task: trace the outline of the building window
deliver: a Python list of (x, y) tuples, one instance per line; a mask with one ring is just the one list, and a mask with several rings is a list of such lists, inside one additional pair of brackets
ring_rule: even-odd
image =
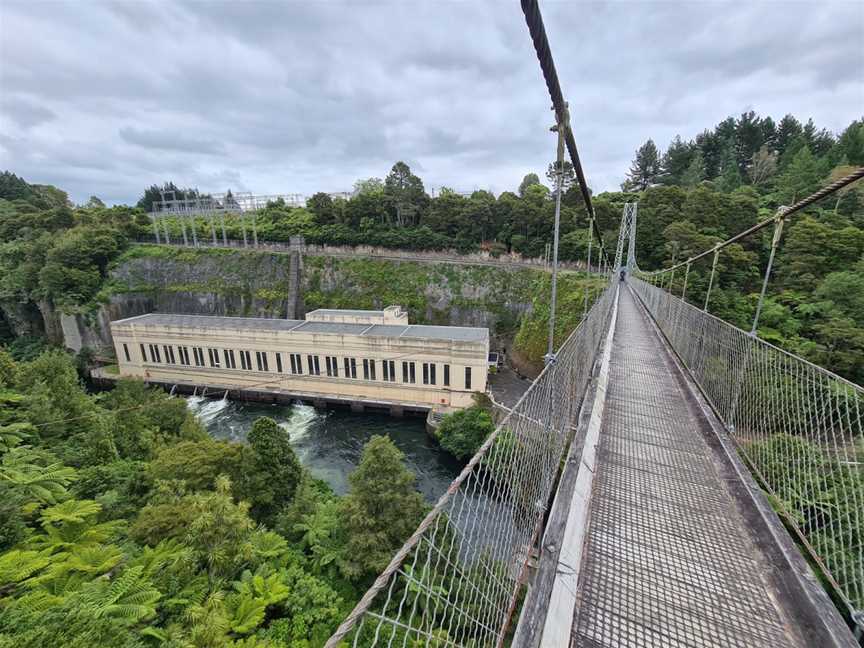
[(277, 372), (282, 373), (283, 371), (282, 358), (281, 353), (277, 352), (275, 354), (276, 359), (277, 371)]
[(159, 350), (158, 345), (150, 344), (149, 346), (150, 350), (151, 360), (155, 362), (161, 362), (161, 355)]
[(338, 377), (338, 365), (337, 358), (332, 356), (325, 356), (326, 372), (328, 377)]
[(415, 363), (413, 362), (402, 362), (402, 383), (408, 383), (413, 384), (416, 382)]
[(201, 367), (205, 366), (204, 356), (203, 353), (203, 349), (199, 347), (193, 347), (193, 353), (195, 365)]
[[(376, 376), (375, 359), (363, 359), (363, 378), (366, 380), (376, 380)], [(386, 372), (386, 360), (384, 363)]]
[(395, 382), (396, 380), (395, 361), (389, 360), (382, 361), (383, 369), (383, 377), (384, 381)]
[(435, 385), (436, 383), (436, 365), (433, 363), (423, 363), (423, 384), (428, 385), (428, 384)]
[(258, 371), (269, 371), (268, 361), (266, 352), (256, 351), (256, 362)]
[(220, 367), (220, 362), (219, 353), (217, 349), (208, 348), (208, 354), (211, 367), (218, 368)]
[(189, 366), (191, 364), (189, 360), (188, 347), (182, 346), (178, 346), (178, 351), (180, 359), (180, 364)]
[(446, 363), (443, 367), (443, 385), (449, 388), (450, 384), (450, 365)]
[(437, 381), (435, 378), (435, 362), (423, 362), (423, 385), (434, 385)]
[(166, 359), (166, 363), (176, 364), (176, 360), (174, 352), (173, 346), (167, 345), (162, 345), (165, 352)]
[(307, 355), (308, 366), (308, 370), (310, 375), (320, 376), (320, 367), (319, 356)]
[(356, 359), (352, 358), (344, 358), (344, 377), (349, 378), (356, 379)]
[[(289, 354), (291, 374), (303, 374), (302, 362), (302, 358), (301, 354), (291, 353), (293, 354)], [(310, 364), (310, 374), (312, 371), (312, 367)]]
[(139, 343), (142, 360), (143, 362), (147, 362), (147, 356), (144, 344), (140, 344)]
[(224, 356), (226, 368), (231, 369), (236, 369), (236, 362), (235, 355), (233, 350), (224, 350)]
[(471, 383), (471, 367), (466, 367), (465, 370), (465, 388), (466, 390), (470, 390), (472, 386)]
[(240, 350), (241, 369), (246, 370), (252, 370), (251, 356), (250, 352), (245, 350)]
[(122, 344), (123, 348), (126, 362), (131, 362), (131, 360), (127, 344), (125, 343)]

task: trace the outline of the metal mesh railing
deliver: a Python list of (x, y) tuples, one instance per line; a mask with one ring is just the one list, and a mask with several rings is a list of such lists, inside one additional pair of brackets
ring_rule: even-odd
[(542, 529), (545, 513), (582, 399), (586, 391), (599, 344), (607, 330), (617, 285), (613, 283), (600, 294), (585, 318), (559, 349), (554, 363), (548, 365), (453, 483), (327, 644), (359, 646), (498, 646), (504, 641), (518, 604), (527, 564)]
[(630, 278), (633, 287), (737, 443), (739, 450), (763, 485), (773, 505), (792, 528), (848, 608), (850, 616), (861, 624), (861, 611), (864, 607), (864, 389), (735, 327), (638, 278)]

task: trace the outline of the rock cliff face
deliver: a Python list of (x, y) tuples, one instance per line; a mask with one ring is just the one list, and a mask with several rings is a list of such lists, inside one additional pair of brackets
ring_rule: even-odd
[(306, 255), (300, 261), (287, 254), (233, 250), (183, 250), (137, 247), (120, 259), (111, 273), (98, 308), (85, 315), (64, 315), (59, 317), (65, 345), (77, 351), (82, 346), (108, 350), (111, 344), (109, 321), (154, 311), (178, 313), (265, 317), (302, 316), (313, 308), (380, 308), (393, 303), (406, 307), (413, 323), (490, 327), (494, 346), (508, 348), (522, 315), (530, 310), (537, 282), (546, 278), (542, 270), (450, 265), (388, 260), (348, 259)]

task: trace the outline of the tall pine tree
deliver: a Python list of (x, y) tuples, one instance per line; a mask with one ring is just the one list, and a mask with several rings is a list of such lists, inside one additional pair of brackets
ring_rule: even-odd
[(658, 150), (653, 140), (649, 138), (636, 152), (636, 156), (632, 164), (622, 187), (625, 191), (641, 191), (657, 183), (660, 172), (660, 158)]

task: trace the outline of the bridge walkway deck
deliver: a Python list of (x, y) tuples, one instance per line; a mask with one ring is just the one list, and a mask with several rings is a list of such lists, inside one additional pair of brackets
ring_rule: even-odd
[(803, 645), (802, 638), (768, 576), (771, 566), (759, 549), (725, 481), (719, 459), (700, 431), (701, 412), (686, 395), (676, 379), (673, 361), (653, 325), (628, 289), (622, 289), (610, 364), (609, 387), (600, 436), (587, 535), (579, 581), (578, 601), (571, 633), (571, 646), (588, 648), (637, 646), (750, 648)]

